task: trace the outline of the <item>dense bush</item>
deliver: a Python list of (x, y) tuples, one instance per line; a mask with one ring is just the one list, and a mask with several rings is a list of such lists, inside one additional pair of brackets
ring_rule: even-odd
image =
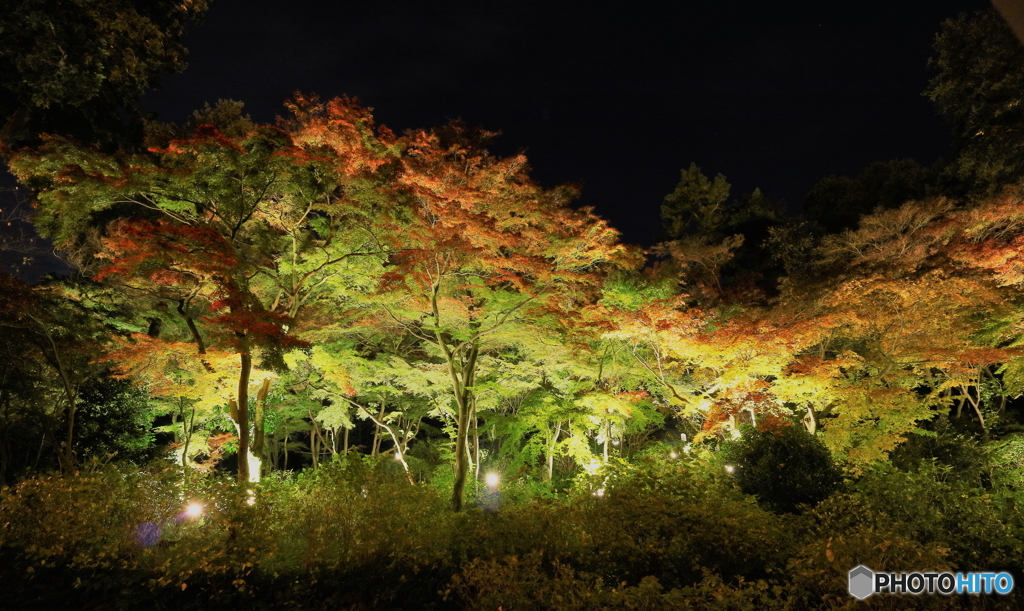
[(825, 445), (802, 427), (794, 424), (781, 429), (763, 431), (747, 428), (739, 439), (724, 443), (722, 458), (729, 466), (741, 490), (756, 497), (763, 507), (776, 512), (794, 512), (802, 505), (813, 505), (828, 497), (842, 483), (841, 475)]
[[(185, 478), (180, 470), (102, 467), (74, 476), (43, 476), (0, 491), (0, 575), (5, 598), (22, 608), (73, 609), (207, 609), (220, 606), (254, 609), (689, 609), (702, 611), (853, 608), (846, 590), (846, 571), (860, 563), (879, 569), (1017, 570), (1023, 530), (1020, 518), (980, 489), (943, 479), (933, 468), (906, 474), (892, 469), (876, 471), (800, 516), (778, 515), (762, 508), (716, 465), (698, 459), (668, 458), (667, 452), (632, 463), (617, 462), (581, 480), (568, 496), (522, 497), (487, 511), (477, 506), (456, 515), (449, 510), (445, 491), (410, 483), (391, 461), (350, 457), (295, 476), (269, 478), (250, 491), (222, 478)], [(1013, 608), (1019, 597), (959, 599), (936, 597), (878, 597), (859, 604), (867, 608)], [(188, 518), (183, 510), (190, 501), (204, 504), (202, 517)]]

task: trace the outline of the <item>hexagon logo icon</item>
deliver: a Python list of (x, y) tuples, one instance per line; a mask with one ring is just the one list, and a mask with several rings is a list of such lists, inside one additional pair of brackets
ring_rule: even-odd
[(865, 599), (873, 593), (873, 571), (863, 565), (859, 565), (848, 572), (848, 592), (854, 597), (861, 600)]

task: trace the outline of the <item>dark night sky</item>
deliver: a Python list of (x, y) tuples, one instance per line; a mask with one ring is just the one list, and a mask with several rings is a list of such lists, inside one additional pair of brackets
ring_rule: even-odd
[(676, 185), (680, 170), (694, 160), (709, 174), (725, 173), (737, 194), (759, 187), (772, 199), (785, 199), (793, 208), (819, 179), (830, 174), (856, 174), (871, 161), (910, 157), (928, 165), (949, 154), (949, 136), (922, 92), (931, 76), (925, 65), (942, 20), (989, 5), (983, 0), (878, 1), (781, 3), (741, 1), (607, 4), (543, 2), (282, 2), (278, 0), (213, 0), (204, 25), (191, 27), (185, 43), (190, 49), (189, 68), (143, 99), (142, 106), (168, 120), (181, 121), (194, 109), (221, 98), (241, 100), (256, 121), (272, 121), (293, 90), (316, 93), (325, 98), (350, 93), (375, 109), (376, 118), (396, 131), (437, 126), (454, 117), (503, 133), (494, 151), (504, 155), (524, 148), (540, 183), (583, 182), (581, 204), (592, 206), (624, 233), (625, 241), (649, 245), (658, 236), (660, 201)]
[(922, 92), (931, 76), (925, 65), (941, 20), (989, 5), (982, 0), (822, 2), (817, 10), (805, 3), (731, 2), (618, 3), (614, 4), (539, 2), (473, 3), (415, 2), (348, 3), (213, 0), (204, 25), (190, 29), (190, 67), (143, 100), (144, 107), (176, 122), (204, 103), (223, 98), (242, 100), (255, 120), (268, 121), (281, 112), (281, 102), (296, 89), (329, 97), (348, 93), (374, 108), (377, 120), (397, 130), (441, 125), (452, 117), (502, 133), (496, 153), (525, 149), (541, 184), (583, 182), (581, 204), (593, 206), (632, 242), (647, 245), (658, 235), (660, 201), (676, 184), (680, 169), (695, 160), (708, 174), (725, 173), (737, 193), (759, 187), (770, 197), (797, 204), (818, 179), (830, 174), (856, 174), (871, 161), (910, 157), (928, 165), (949, 153), (949, 137)]

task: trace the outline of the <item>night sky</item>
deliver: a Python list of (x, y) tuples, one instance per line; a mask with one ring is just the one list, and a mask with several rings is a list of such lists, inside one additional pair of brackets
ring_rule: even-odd
[(255, 121), (268, 122), (283, 112), (282, 101), (297, 90), (329, 97), (349, 93), (375, 109), (376, 119), (399, 133), (410, 128), (439, 126), (454, 118), (503, 133), (493, 150), (502, 155), (524, 149), (541, 184), (583, 183), (582, 205), (589, 205), (623, 232), (625, 241), (649, 246), (660, 234), (660, 202), (678, 181), (680, 169), (696, 161), (707, 174), (725, 173), (738, 195), (759, 186), (771, 199), (786, 199), (792, 211), (818, 179), (831, 174), (857, 175), (869, 162), (910, 157), (928, 165), (949, 154), (949, 134), (922, 93), (932, 73), (925, 67), (942, 20), (990, 5), (983, 0), (821, 2), (816, 10), (807, 3), (731, 2), (619, 3), (615, 4), (539, 2), (282, 2), (278, 0), (213, 0), (204, 24), (188, 30), (189, 66), (185, 73), (164, 78), (162, 89), (146, 95), (141, 106), (167, 120), (180, 121), (202, 104), (224, 98), (242, 100)]

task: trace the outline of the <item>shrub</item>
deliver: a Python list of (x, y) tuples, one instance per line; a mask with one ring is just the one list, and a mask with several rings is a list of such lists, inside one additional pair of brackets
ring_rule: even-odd
[(742, 492), (756, 496), (760, 504), (771, 511), (793, 513), (802, 505), (814, 505), (827, 497), (839, 487), (842, 481), (841, 475), (825, 445), (799, 425), (791, 425), (776, 431), (760, 431), (747, 428), (739, 439), (729, 441), (724, 444), (719, 457), (729, 466)]

